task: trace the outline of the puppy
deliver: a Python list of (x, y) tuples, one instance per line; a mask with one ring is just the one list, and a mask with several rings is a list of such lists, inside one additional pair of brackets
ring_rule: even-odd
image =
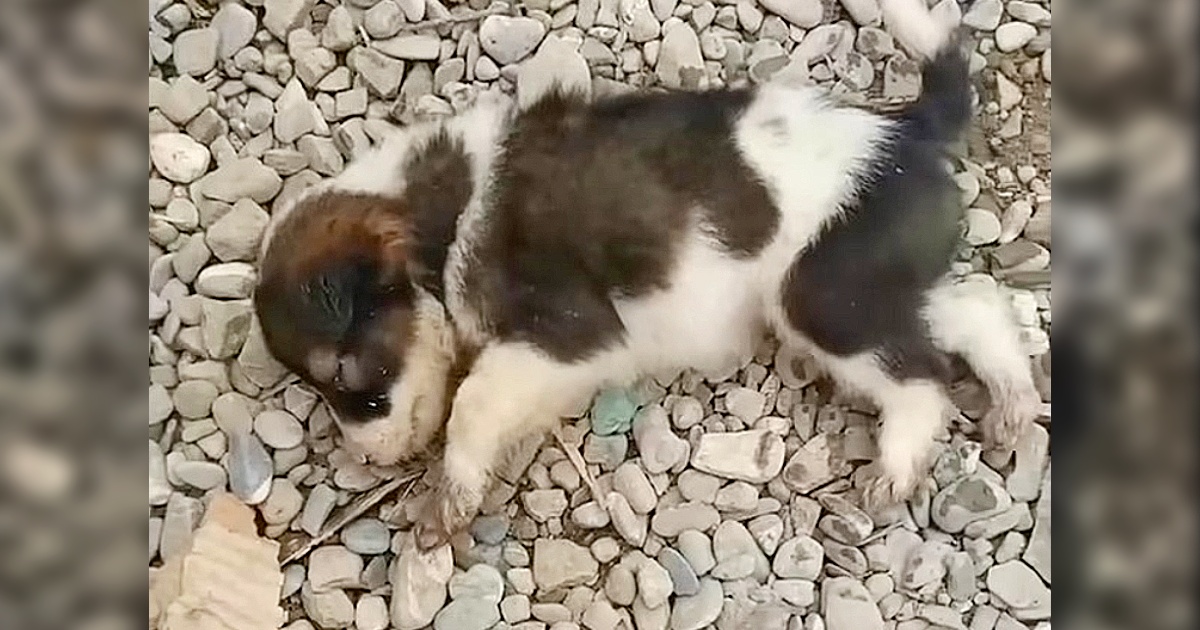
[[(418, 526), (418, 539), (425, 548), (444, 541), (473, 518), (488, 486), (490, 473), (507, 446), (531, 433), (546, 431), (601, 387), (686, 367), (716, 374), (745, 363), (764, 330), (814, 355), (835, 380), (868, 396), (881, 408), (879, 475), (866, 494), (875, 505), (906, 498), (924, 474), (930, 447), (947, 411), (945, 353), (960, 354), (988, 386), (995, 404), (983, 427), (993, 442), (1009, 445), (1035, 416), (1040, 402), (1014, 324), (993, 284), (952, 284), (947, 275), (960, 232), (959, 194), (943, 165), (942, 147), (959, 136), (971, 116), (967, 68), (950, 26), (937, 23), (920, 0), (886, 0), (884, 17), (900, 41), (924, 59), (924, 95), (899, 115), (882, 116), (839, 105), (814, 88), (766, 85), (750, 90), (631, 95), (589, 104), (576, 95), (553, 92), (521, 111), (499, 98), (482, 99), (470, 112), (442, 123), (408, 128), (275, 216), (267, 237), (255, 302), (268, 345), (282, 362), (320, 390), (337, 413), (344, 437), (376, 463), (390, 464), (423, 451), (445, 423), (446, 443), (436, 501)], [(452, 393), (455, 368), (468, 372)]]

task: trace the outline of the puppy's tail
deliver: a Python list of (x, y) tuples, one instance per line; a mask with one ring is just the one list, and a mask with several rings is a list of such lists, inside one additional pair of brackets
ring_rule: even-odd
[(959, 45), (959, 21), (961, 16), (956, 2), (941, 2), (933, 12), (927, 8), (924, 0), (882, 0), (882, 6), (885, 25), (901, 44), (918, 56), (922, 65), (922, 95), (902, 115), (915, 136), (934, 141), (953, 141), (960, 137), (970, 121), (971, 103), (968, 62)]

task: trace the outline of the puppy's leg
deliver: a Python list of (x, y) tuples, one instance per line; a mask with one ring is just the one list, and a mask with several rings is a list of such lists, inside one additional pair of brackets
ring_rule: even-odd
[(940, 383), (930, 378), (908, 378), (894, 375), (896, 371), (885, 369), (874, 351), (850, 357), (839, 357), (818, 353), (819, 358), (837, 382), (869, 396), (880, 408), (881, 427), (878, 438), (880, 457), (877, 463), (880, 473), (867, 490), (865, 498), (868, 505), (882, 507), (907, 499), (928, 469), (931, 447), (944, 422), (950, 403)]
[(1011, 448), (1040, 412), (1041, 400), (1034, 383), (1028, 357), (1021, 347), (1018, 329), (1011, 317), (1011, 308), (994, 285), (979, 280), (954, 283), (946, 282), (929, 291), (924, 315), (934, 342), (941, 350), (962, 356), (988, 389), (993, 405), (981, 424), (988, 446), (1002, 449)]
[(447, 541), (456, 532), (468, 525), (481, 504), (493, 470), (508, 447), (531, 433), (546, 431), (583, 399), (593, 394), (603, 381), (605, 373), (598, 362), (562, 363), (526, 344), (501, 343), (484, 349), (456, 393), (447, 429), (442, 478), (433, 502), (417, 527), (417, 542), (426, 549)]

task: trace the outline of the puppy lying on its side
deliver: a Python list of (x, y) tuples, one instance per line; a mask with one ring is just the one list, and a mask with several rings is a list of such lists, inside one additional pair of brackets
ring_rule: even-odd
[[(267, 236), (255, 303), (268, 344), (279, 359), (320, 390), (337, 413), (344, 436), (374, 462), (388, 464), (410, 457), (428, 446), (448, 415), (442, 480), (436, 502), (417, 529), (421, 545), (434, 546), (468, 523), (481, 503), (494, 465), (506, 447), (529, 433), (545, 431), (604, 386), (685, 367), (716, 373), (749, 357), (763, 329), (814, 354), (836, 380), (869, 396), (881, 407), (880, 475), (867, 494), (877, 504), (905, 498), (924, 474), (929, 449), (950, 405), (943, 387), (946, 353), (960, 354), (988, 386), (995, 405), (983, 428), (992, 441), (1009, 445), (1036, 413), (1040, 402), (1005, 304), (991, 286), (950, 284), (947, 275), (959, 234), (959, 193), (943, 167), (941, 148), (961, 133), (970, 116), (969, 76), (950, 27), (939, 26), (920, 0), (884, 0), (887, 24), (908, 48), (924, 55), (924, 95), (904, 112), (888, 118), (835, 104), (816, 89), (767, 85), (751, 90), (632, 95), (590, 104), (569, 94), (550, 94), (523, 111), (494, 99), (441, 124), (409, 128), (278, 214)], [(454, 369), (469, 370), (455, 393)]]

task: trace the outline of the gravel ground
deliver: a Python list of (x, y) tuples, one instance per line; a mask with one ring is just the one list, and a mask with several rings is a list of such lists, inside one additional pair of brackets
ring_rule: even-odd
[(556, 78), (606, 95), (643, 87), (709, 88), (762, 82), (779, 72), (798, 73), (848, 99), (880, 104), (912, 98), (920, 88), (916, 67), (881, 28), (878, 0), (530, 0), (516, 7), (476, 0), (450, 6), (437, 0), (234, 0), (218, 5), (150, 0), (149, 337), (149, 565), (153, 568), (181, 550), (202, 513), (205, 494), (227, 489), (258, 509), (263, 532), (299, 558), (286, 565), (282, 600), (291, 630), (318, 628), (475, 630), (776, 628), (792, 630), (1050, 629), (1049, 307), (1050, 247), (1049, 119), (1051, 66), (1049, 2), (977, 0), (963, 18), (977, 38), (971, 65), (979, 88), (979, 121), (954, 164), (968, 216), (957, 271), (1006, 283), (1047, 404), (1045, 415), (1013, 454), (980, 451), (973, 424), (989, 403), (982, 387), (966, 375), (952, 390), (963, 416), (943, 435), (933, 475), (912, 501), (884, 515), (860, 510), (856, 480), (873, 455), (873, 412), (812, 375), (808, 363), (765, 342), (753, 362), (717, 381), (686, 372), (671, 382), (647, 381), (628, 391), (605, 392), (561, 433), (514, 454), (465, 543), (427, 556), (416, 554), (408, 529), (420, 501), (416, 490), (374, 501), (386, 489), (411, 486), (392, 471), (365, 467), (340, 449), (330, 413), (314, 394), (295, 382), (266, 352), (250, 306), (257, 249), (272, 208), (312, 183), (338, 172), (391, 127), (448, 115), (467, 107), (481, 91), (499, 89), (527, 99)]

